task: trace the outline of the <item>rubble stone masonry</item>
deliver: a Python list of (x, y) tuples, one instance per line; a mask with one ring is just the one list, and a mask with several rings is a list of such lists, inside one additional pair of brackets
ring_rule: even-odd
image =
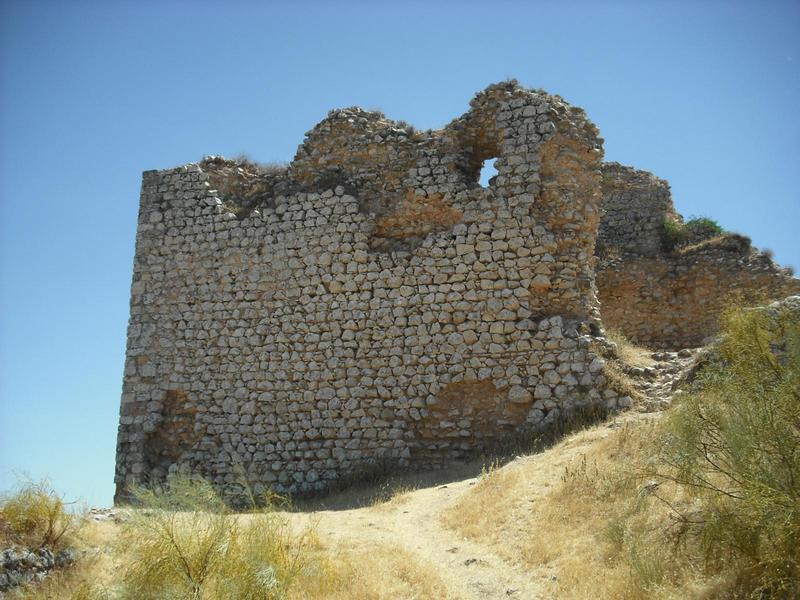
[(723, 310), (732, 303), (758, 304), (800, 293), (800, 280), (792, 276), (791, 271), (775, 264), (769, 255), (752, 247), (749, 239), (741, 235), (696, 229), (680, 244), (673, 248), (664, 245), (665, 221), (681, 225), (684, 220), (674, 209), (668, 183), (647, 172), (609, 162), (602, 166), (603, 212), (597, 246), (598, 261), (596, 275), (604, 326), (616, 329), (632, 341), (656, 349), (676, 349), (701, 346), (718, 331), (719, 318)]
[[(424, 132), (357, 108), (336, 110), (307, 134), (290, 166), (266, 170), (216, 158), (170, 170), (143, 173), (117, 454), (117, 500), (123, 500), (129, 484), (162, 481), (168, 473), (185, 467), (208, 478), (233, 499), (245, 479), (253, 488), (308, 493), (375, 468), (436, 467), (525, 430), (545, 427), (578, 406), (599, 405), (616, 408), (631, 401), (612, 390), (604, 374), (592, 256), (600, 218), (602, 141), (583, 111), (545, 92), (524, 89), (512, 81), (490, 86), (471, 101), (469, 111), (440, 130)], [(487, 188), (478, 183), (481, 165), (494, 157), (498, 174)]]

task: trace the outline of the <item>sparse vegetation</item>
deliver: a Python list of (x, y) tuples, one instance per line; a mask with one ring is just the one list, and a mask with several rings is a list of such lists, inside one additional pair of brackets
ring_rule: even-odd
[(253, 513), (242, 518), (231, 511), (208, 483), (182, 475), (171, 479), (164, 487), (134, 490), (134, 494), (141, 507), (131, 511), (122, 531), (118, 551), (123, 560), (120, 580), (114, 582), (106, 597), (118, 599), (159, 599), (254, 598), (273, 599), (284, 598), (297, 580), (310, 573), (323, 574), (326, 565), (309, 559), (313, 536), (308, 532), (295, 535), (288, 530), (286, 522), (268, 507), (262, 508), (251, 507)]
[[(476, 538), (486, 537), (499, 541), (502, 529), (497, 518), (513, 499), (518, 492), (518, 484), (520, 483), (521, 471), (515, 469), (510, 465), (503, 466), (496, 461), (483, 466), (479, 479), (471, 490), (450, 510), (444, 514), (443, 520), (446, 525), (469, 537)], [(487, 510), (487, 502), (493, 506), (494, 510)]]
[[(42, 584), (26, 587), (22, 596), (36, 600), (164, 600), (272, 599), (333, 600), (392, 600), (396, 598), (450, 598), (449, 592), (433, 567), (422, 564), (405, 549), (386, 544), (356, 548), (340, 548), (323, 545), (312, 527), (298, 531), (290, 526), (287, 513), (273, 510), (274, 505), (262, 498), (245, 513), (234, 513), (206, 481), (179, 474), (162, 487), (136, 489), (138, 506), (127, 511), (122, 525), (105, 524), (112, 529), (98, 536), (96, 523), (87, 523), (79, 533), (81, 546), (95, 546), (94, 554), (83, 559), (74, 568), (54, 574)], [(393, 492), (388, 503), (397, 502), (408, 489)]]
[(279, 163), (257, 163), (245, 155), (240, 155), (230, 160), (214, 156), (205, 157), (200, 164), (203, 169), (208, 172), (209, 181), (215, 188), (225, 208), (236, 214), (238, 218), (243, 218), (250, 214), (253, 209), (261, 205), (270, 205), (276, 186), (287, 171), (287, 165)]
[(410, 495), (416, 488), (410, 485), (395, 483), (390, 481), (381, 485), (371, 499), (370, 506), (377, 507), (400, 504), (406, 501)]
[(300, 590), (289, 597), (298, 599), (341, 600), (389, 600), (404, 599), (409, 600), (436, 599), (449, 600), (453, 597), (440, 576), (436, 565), (423, 563), (405, 548), (390, 544), (380, 544), (361, 547), (339, 552), (335, 559), (336, 571), (335, 583), (320, 590)]
[(778, 319), (764, 310), (731, 309), (724, 317), (725, 336), (720, 345), (720, 363), (707, 369), (700, 392), (688, 395), (667, 420), (657, 474), (661, 480), (675, 484), (697, 499), (696, 506), (675, 506), (680, 543), (696, 546), (702, 553), (704, 566), (712, 572), (736, 567), (734, 587), (758, 597), (787, 598), (800, 595), (800, 480), (800, 319), (785, 317)]
[[(693, 384), (669, 412), (650, 416), (626, 415), (613, 427), (603, 425), (586, 428), (545, 451), (507, 464), (488, 462), (477, 479), (442, 515), (443, 524), (461, 536), (478, 541), (543, 584), (544, 592), (560, 598), (637, 599), (709, 598), (782, 600), (799, 597), (800, 572), (800, 402), (800, 318), (772, 310), (738, 308), (725, 313), (722, 341)], [(84, 600), (255, 598), (331, 599), (448, 598), (454, 593), (434, 566), (424, 564), (407, 548), (382, 539), (354, 548), (319, 539), (313, 529), (291, 528), (288, 513), (275, 510), (275, 499), (249, 497), (249, 512), (235, 515), (207, 482), (180, 475), (163, 488), (135, 490), (140, 506), (130, 510), (115, 545), (102, 564), (106, 574), (95, 582), (98, 559), (81, 563), (72, 573), (58, 574), (26, 597)], [(6, 499), (2, 505), (3, 533), (41, 542), (63, 528), (63, 505), (48, 487), (34, 486)], [(414, 505), (413, 488), (398, 484), (381, 487), (374, 503), (363, 507), (375, 519), (392, 519)], [(648, 352), (615, 335), (621, 361), (642, 365)]]
[(655, 361), (652, 357), (652, 350), (643, 346), (634, 343), (627, 339), (621, 332), (611, 329), (607, 329), (605, 333), (608, 340), (616, 344), (616, 349), (619, 360), (628, 365), (638, 367), (648, 367), (653, 365)]
[(610, 433), (602, 427), (577, 434), (554, 449), (557, 454), (542, 459), (554, 465), (560, 456), (566, 459), (561, 482), (548, 492), (536, 485), (537, 471), (517, 468), (507, 472), (500, 490), (477, 486), (454, 507), (444, 522), (466, 535), (493, 544), (510, 558), (520, 555), (529, 568), (558, 574), (552, 589), (564, 598), (796, 598), (800, 592), (800, 553), (796, 542), (800, 531), (800, 322), (786, 318), (776, 321), (760, 310), (734, 309), (726, 314), (718, 360), (710, 363), (696, 385), (665, 418), (633, 422)]
[(67, 511), (61, 497), (55, 492), (47, 481), (40, 482), (25, 482), (15, 491), (0, 499), (0, 548), (15, 544), (34, 549), (45, 548), (58, 549), (69, 543), (80, 522), (80, 516)]
[(604, 364), (602, 372), (606, 379), (608, 387), (622, 396), (627, 396), (636, 401), (641, 400), (642, 395), (635, 387), (629, 376), (622, 370), (621, 365), (618, 361), (609, 360)]
[(679, 222), (669, 218), (664, 220), (661, 236), (662, 246), (665, 251), (671, 252), (689, 242), (705, 239), (723, 234), (724, 230), (715, 220), (702, 216), (700, 217), (693, 217), (684, 223)]

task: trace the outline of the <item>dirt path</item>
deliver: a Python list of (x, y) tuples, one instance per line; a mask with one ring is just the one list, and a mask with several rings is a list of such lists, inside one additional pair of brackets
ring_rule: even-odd
[[(467, 465), (457, 465), (448, 473), (441, 472), (423, 473), (397, 480), (393, 485), (400, 491), (393, 495), (387, 488), (346, 492), (323, 500), (324, 506), (309, 506), (289, 516), (296, 527), (303, 528), (312, 523), (323, 540), (335, 547), (364, 549), (379, 546), (402, 549), (423, 564), (433, 567), (450, 592), (449, 598), (463, 600), (490, 600), (497, 599), (530, 600), (552, 598), (549, 569), (533, 570), (511, 561), (507, 550), (502, 557), (497, 548), (468, 539), (443, 524), (443, 515), (478, 483), (482, 466), (481, 461)], [(581, 455), (589, 446), (626, 420), (646, 418), (644, 414), (628, 413), (560, 444), (557, 452), (550, 451), (519, 457), (501, 467), (503, 471), (526, 470), (526, 502), (533, 502), (537, 496), (547, 494), (560, 480), (565, 465)], [(515, 535), (519, 532), (502, 532), (506, 535)], [(434, 478), (450, 477), (446, 482)]]
[(294, 513), (291, 518), (300, 526), (316, 521), (318, 534), (330, 542), (352, 548), (385, 545), (402, 548), (424, 564), (432, 565), (455, 599), (530, 599), (543, 598), (540, 585), (530, 574), (510, 564), (487, 547), (466, 539), (441, 524), (441, 515), (475, 484), (477, 477), (470, 477), (459, 481), (404, 492), (386, 502), (367, 507)]
[[(393, 494), (388, 488), (351, 490), (308, 505), (290, 515), (291, 522), (300, 529), (313, 523), (322, 540), (334, 547), (365, 549), (377, 547), (399, 548), (423, 564), (432, 567), (448, 589), (450, 598), (484, 600), (503, 599), (534, 600), (554, 597), (547, 570), (533, 570), (511, 562), (508, 548), (502, 557), (495, 548), (466, 538), (443, 524), (443, 515), (479, 481), (482, 462), (455, 466), (446, 472), (421, 473), (393, 481), (393, 488), (401, 490)], [(547, 494), (560, 480), (565, 465), (586, 451), (589, 446), (626, 421), (653, 417), (632, 410), (561, 444), (556, 452), (546, 452), (519, 457), (503, 466), (503, 470), (525, 469), (526, 475), (526, 496), (530, 503), (537, 496)], [(693, 354), (657, 353), (652, 356), (652, 366), (631, 373), (635, 384), (649, 401), (639, 411), (657, 411), (667, 406), (678, 381), (691, 363)], [(519, 532), (504, 532), (505, 536)]]

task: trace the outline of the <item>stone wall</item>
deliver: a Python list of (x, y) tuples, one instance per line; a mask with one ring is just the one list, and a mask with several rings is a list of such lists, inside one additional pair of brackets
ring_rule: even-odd
[(658, 349), (676, 349), (699, 346), (718, 331), (718, 320), (721, 313), (731, 302), (760, 303), (800, 292), (800, 281), (773, 262), (769, 256), (752, 247), (748, 238), (730, 233), (719, 235), (715, 232), (698, 229), (687, 236), (683, 244), (668, 251), (662, 245), (663, 225), (666, 219), (680, 224), (684, 220), (674, 211), (668, 183), (646, 172), (610, 163), (603, 165), (603, 213), (597, 247), (598, 259), (596, 278), (604, 325), (618, 330), (634, 342)]
[[(214, 158), (176, 169), (146, 172), (143, 178), (117, 453), (117, 500), (129, 484), (162, 480), (169, 472), (185, 467), (206, 476), (233, 498), (244, 478), (254, 487), (296, 492), (316, 491), (372, 468), (436, 467), (523, 430), (545, 427), (577, 406), (600, 404), (614, 408), (631, 400), (619, 397), (604, 377), (592, 254), (599, 220), (601, 139), (582, 111), (556, 97), (509, 82), (490, 86), (470, 103), (470, 110), (440, 131), (419, 132), (358, 108), (333, 111), (308, 134), (288, 168), (261, 171), (252, 165)], [(477, 183), (482, 162), (495, 157), (498, 174), (487, 189)]]
[(617, 249), (646, 256), (654, 256), (661, 253), (661, 233), (665, 220), (682, 221), (673, 206), (669, 185), (667, 181), (658, 178), (648, 172), (621, 165), (615, 162), (602, 164), (602, 185), (603, 199), (601, 207), (602, 214), (597, 243), (598, 254), (603, 254), (605, 249)]

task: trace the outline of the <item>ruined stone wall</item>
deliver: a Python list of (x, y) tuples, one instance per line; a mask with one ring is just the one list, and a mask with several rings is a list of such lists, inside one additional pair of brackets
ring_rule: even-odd
[(597, 246), (598, 260), (596, 278), (604, 326), (616, 329), (634, 342), (658, 349), (676, 349), (698, 346), (717, 332), (720, 313), (732, 302), (760, 303), (800, 292), (800, 281), (774, 263), (769, 256), (752, 248), (749, 239), (739, 235), (697, 230), (685, 240), (684, 244), (668, 251), (662, 244), (663, 224), (666, 219), (682, 224), (682, 218), (674, 210), (668, 184), (649, 173), (612, 163), (603, 164), (603, 212)]
[[(469, 111), (440, 131), (420, 133), (358, 108), (334, 111), (309, 133), (286, 170), (259, 174), (220, 159), (144, 174), (131, 299), (131, 311), (117, 453), (117, 499), (131, 483), (162, 480), (170, 471), (186, 467), (207, 477), (233, 497), (243, 476), (258, 490), (268, 486), (281, 491), (314, 491), (375, 467), (439, 466), (524, 429), (544, 427), (578, 405), (603, 404), (612, 408), (630, 402), (608, 387), (600, 356), (592, 254), (599, 219), (601, 146), (597, 131), (581, 111), (554, 97), (507, 83), (491, 86), (472, 100)], [(477, 184), (481, 162), (496, 157), (497, 176), (487, 189)]]
[(605, 249), (617, 249), (647, 256), (654, 256), (661, 253), (661, 233), (665, 220), (669, 219), (678, 222), (683, 221), (673, 207), (669, 184), (648, 172), (611, 162), (602, 164), (602, 185), (603, 199), (601, 207), (602, 214), (597, 243), (598, 253), (602, 255)]
[(604, 323), (623, 332), (631, 340), (654, 348), (671, 349), (700, 346), (718, 331), (718, 319), (723, 310), (732, 302), (755, 304), (771, 299), (800, 293), (800, 282), (778, 267), (765, 255), (751, 248), (748, 240), (739, 236), (725, 236), (664, 256), (653, 257), (629, 255), (602, 262), (597, 274), (597, 283), (600, 293)]

